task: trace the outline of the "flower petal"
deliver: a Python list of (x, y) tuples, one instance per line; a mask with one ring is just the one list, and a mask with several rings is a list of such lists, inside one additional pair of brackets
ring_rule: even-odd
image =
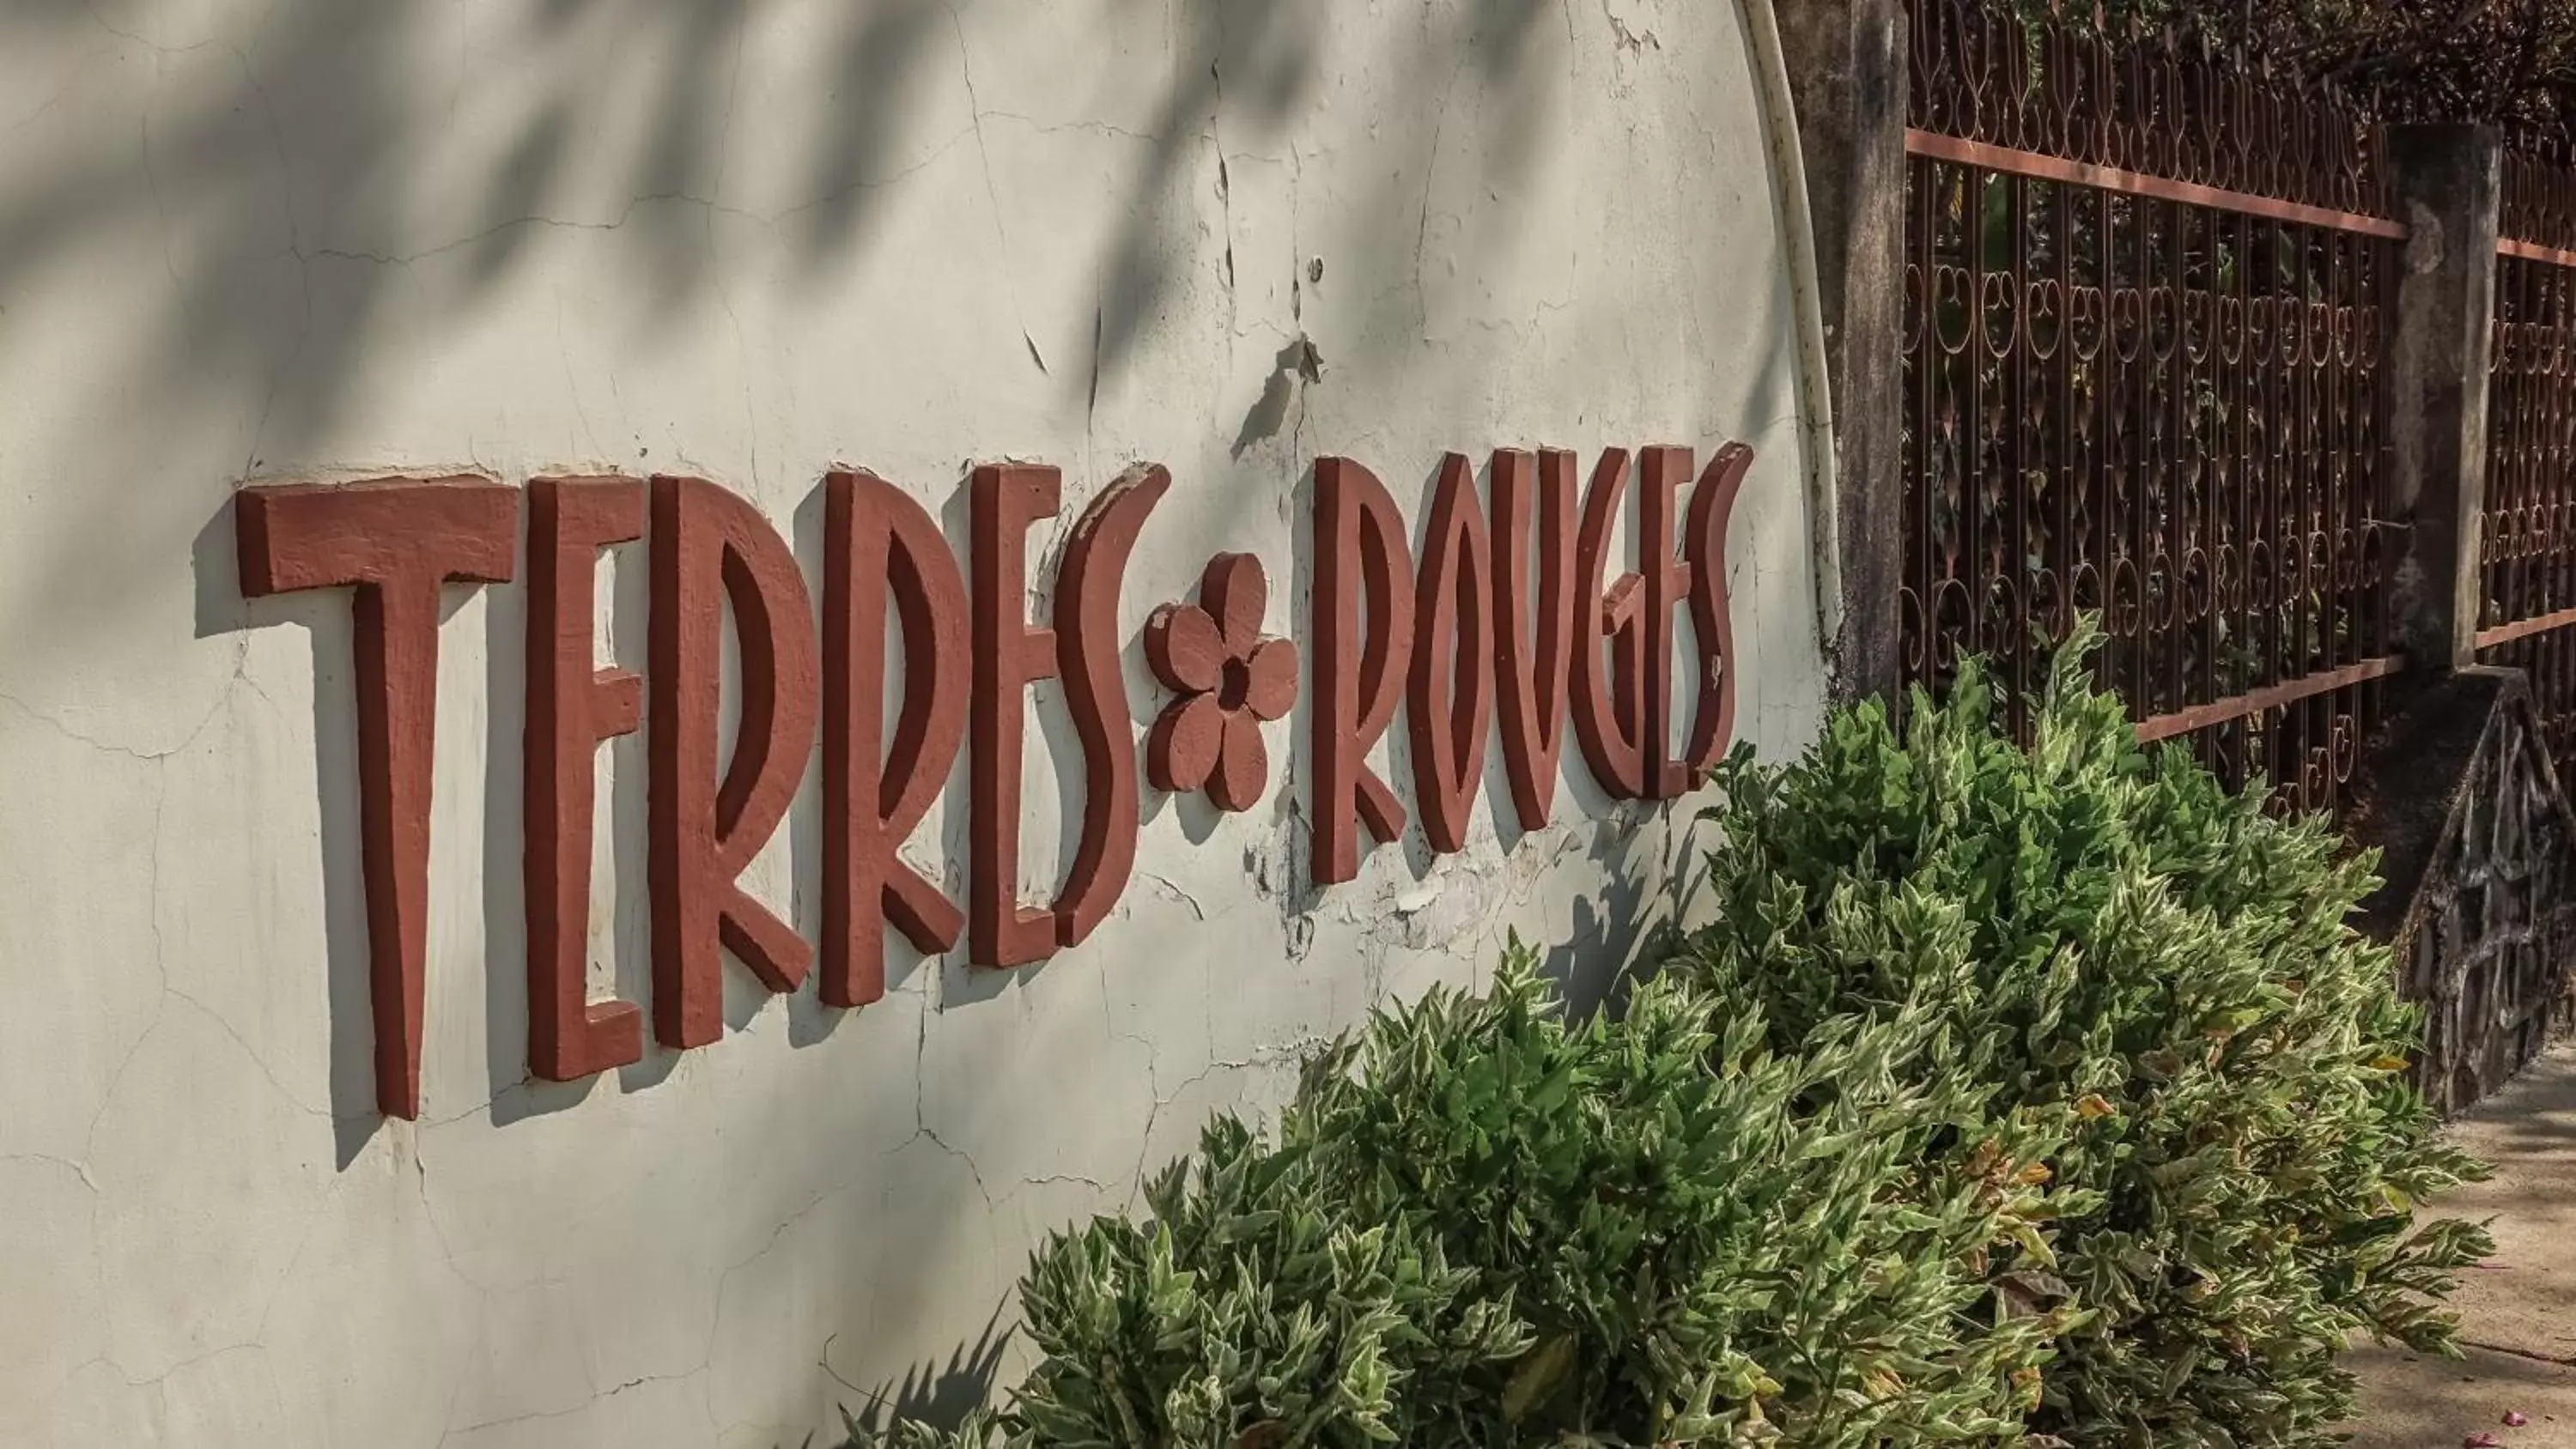
[(1223, 745), (1226, 715), (1213, 696), (1201, 692), (1166, 709), (1158, 719), (1148, 738), (1147, 769), (1148, 779), (1159, 789), (1174, 792), (1196, 791), (1208, 782)]
[(1297, 690), (1297, 649), (1293, 642), (1279, 637), (1261, 641), (1245, 662), (1250, 680), (1244, 704), (1262, 721), (1283, 718), (1294, 706)]
[(1247, 658), (1257, 645), (1267, 601), (1267, 578), (1257, 557), (1244, 553), (1221, 553), (1212, 558), (1202, 576), (1199, 601), (1223, 633), (1227, 654), (1238, 659)]
[(1222, 811), (1237, 812), (1248, 810), (1259, 800), (1267, 785), (1268, 759), (1258, 720), (1248, 711), (1240, 711), (1225, 717), (1221, 752), (1206, 787), (1210, 798)]
[(1184, 692), (1204, 692), (1216, 688), (1227, 653), (1218, 624), (1204, 608), (1182, 604), (1167, 604), (1157, 608), (1149, 618), (1144, 634), (1145, 654), (1154, 673), (1167, 687)]

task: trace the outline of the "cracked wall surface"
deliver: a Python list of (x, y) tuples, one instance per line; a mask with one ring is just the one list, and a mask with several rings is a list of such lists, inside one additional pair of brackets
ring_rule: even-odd
[[(1177, 481), (1143, 533), (1121, 613), (1134, 698), (1153, 699), (1134, 636), (1218, 548), (1258, 552), (1275, 578), (1267, 630), (1305, 639), (1310, 463), (1325, 451), (1366, 461), (1416, 518), (1443, 448), (1750, 443), (1758, 450), (1730, 544), (1744, 736), (1775, 755), (1809, 738), (1822, 701), (1789, 284), (1743, 31), (1734, 7), (1681, 0), (1049, 0), (11, 0), (0, 12), (0, 777), (11, 833), (0, 874), (0, 1439), (32, 1445), (792, 1445), (877, 1402), (949, 1407), (1018, 1371), (1009, 1289), (1044, 1231), (1136, 1203), (1138, 1178), (1188, 1148), (1210, 1113), (1274, 1108), (1306, 1051), (1432, 982), (1478, 982), (1514, 930), (1584, 991), (1685, 902), (1693, 810), (1613, 806), (1571, 750), (1549, 829), (1496, 828), (1497, 752), (1465, 853), (1433, 859), (1416, 833), (1326, 890), (1306, 880), (1304, 707), (1271, 730), (1272, 789), (1241, 817), (1147, 791), (1138, 875), (1095, 938), (1038, 969), (986, 974), (896, 948), (885, 1001), (843, 1014), (728, 971), (726, 1039), (573, 1085), (528, 1080), (519, 871), (521, 591), (451, 589), (441, 651), (423, 1119), (373, 1114), (345, 599), (240, 599), (227, 500), (243, 482), (411, 472), (699, 472), (755, 499), (819, 577), (820, 475), (841, 461), (902, 481), (962, 540), (964, 467), (1007, 456), (1062, 465), (1065, 509), (1031, 548), (1036, 591), (1082, 504), (1135, 459), (1166, 462)], [(601, 751), (593, 986), (647, 1001), (640, 736)], [(1049, 685), (1033, 691), (1023, 875), (1037, 889), (1064, 861), (1075, 742)], [(748, 883), (813, 937), (822, 826), (813, 776)], [(642, 667), (642, 556), (620, 555), (601, 585), (602, 657)], [(906, 854), (960, 884), (964, 763)], [(1401, 728), (1379, 758), (1401, 782)]]

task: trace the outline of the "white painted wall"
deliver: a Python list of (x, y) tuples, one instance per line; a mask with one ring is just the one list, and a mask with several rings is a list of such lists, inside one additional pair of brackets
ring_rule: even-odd
[[(525, 1081), (517, 813), (521, 591), (452, 591), (442, 652), (424, 1120), (382, 1123), (371, 1113), (344, 596), (241, 602), (226, 499), (245, 480), (452, 469), (698, 471), (752, 496), (812, 560), (819, 476), (838, 459), (905, 481), (961, 536), (963, 466), (1007, 454), (1065, 467), (1066, 521), (1130, 460), (1163, 460), (1179, 481), (1147, 529), (1126, 600), (1129, 635), (1219, 547), (1256, 550), (1284, 582), (1300, 564), (1312, 457), (1356, 455), (1415, 507), (1442, 448), (1750, 441), (1758, 450), (1731, 551), (1746, 735), (1775, 753), (1811, 734), (1821, 701), (1789, 273), (1740, 15), (1704, 0), (766, 0), (12, 0), (0, 9), (0, 1095), (0, 1439), (35, 1445), (790, 1445), (869, 1393), (933, 1386), (1008, 1327), (1008, 1289), (1042, 1231), (1131, 1201), (1137, 1173), (1185, 1149), (1210, 1112), (1275, 1104), (1299, 1054), (1388, 997), (1483, 976), (1508, 928), (1596, 976), (1667, 903), (1689, 815), (1610, 809), (1570, 761), (1554, 827), (1502, 847), (1484, 799), (1473, 849), (1433, 865), (1418, 846), (1376, 849), (1357, 883), (1311, 891), (1294, 780), (1242, 818), (1155, 798), (1122, 911), (1085, 948), (1015, 975), (898, 958), (890, 999), (850, 1015), (729, 982), (734, 1036), (579, 1087)], [(604, 750), (597, 981), (644, 1000), (640, 750)], [(813, 933), (817, 832), (812, 781), (754, 884)], [(640, 566), (603, 599), (616, 659), (641, 665)], [(1027, 875), (1053, 879), (1057, 792), (1033, 779)], [(913, 852), (958, 873), (963, 772)], [(1301, 592), (1282, 583), (1271, 630), (1306, 637)], [(1321, 356), (1320, 384), (1283, 363), (1304, 340)]]

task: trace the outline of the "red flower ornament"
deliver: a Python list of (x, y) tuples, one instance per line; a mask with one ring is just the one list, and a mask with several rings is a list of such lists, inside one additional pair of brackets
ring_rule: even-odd
[(1290, 640), (1260, 635), (1268, 584), (1260, 561), (1250, 554), (1220, 553), (1210, 561), (1201, 579), (1198, 604), (1165, 603), (1150, 616), (1143, 636), (1147, 659), (1158, 680), (1181, 696), (1161, 713), (1148, 738), (1147, 773), (1155, 787), (1172, 792), (1205, 791), (1212, 803), (1228, 813), (1248, 810), (1267, 789), (1268, 761), (1260, 724), (1284, 717), (1294, 705), (1297, 689), (1297, 650)]

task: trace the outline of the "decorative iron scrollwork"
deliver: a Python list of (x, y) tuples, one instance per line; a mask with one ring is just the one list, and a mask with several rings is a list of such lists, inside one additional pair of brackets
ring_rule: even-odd
[(2383, 132), (2333, 88), (2295, 84), (2260, 61), (2211, 49), (2141, 22), (2104, 28), (2032, 23), (1984, 0), (1913, 0), (1908, 124), (1926, 132), (2337, 211), (2385, 217), (2389, 207)]
[[(2453, 1113), (2486, 1096), (2540, 1051), (2571, 1019), (2566, 968), (2576, 938), (2576, 830), (2525, 682), (2516, 676), (2495, 691), (2463, 779), (2447, 786), (2448, 810), (2394, 935), (2404, 993), (2426, 1009), (2425, 1046), (2416, 1064), (2416, 1082), (2438, 1111)], [(2409, 759), (2397, 768), (2421, 771), (2431, 762)]]

